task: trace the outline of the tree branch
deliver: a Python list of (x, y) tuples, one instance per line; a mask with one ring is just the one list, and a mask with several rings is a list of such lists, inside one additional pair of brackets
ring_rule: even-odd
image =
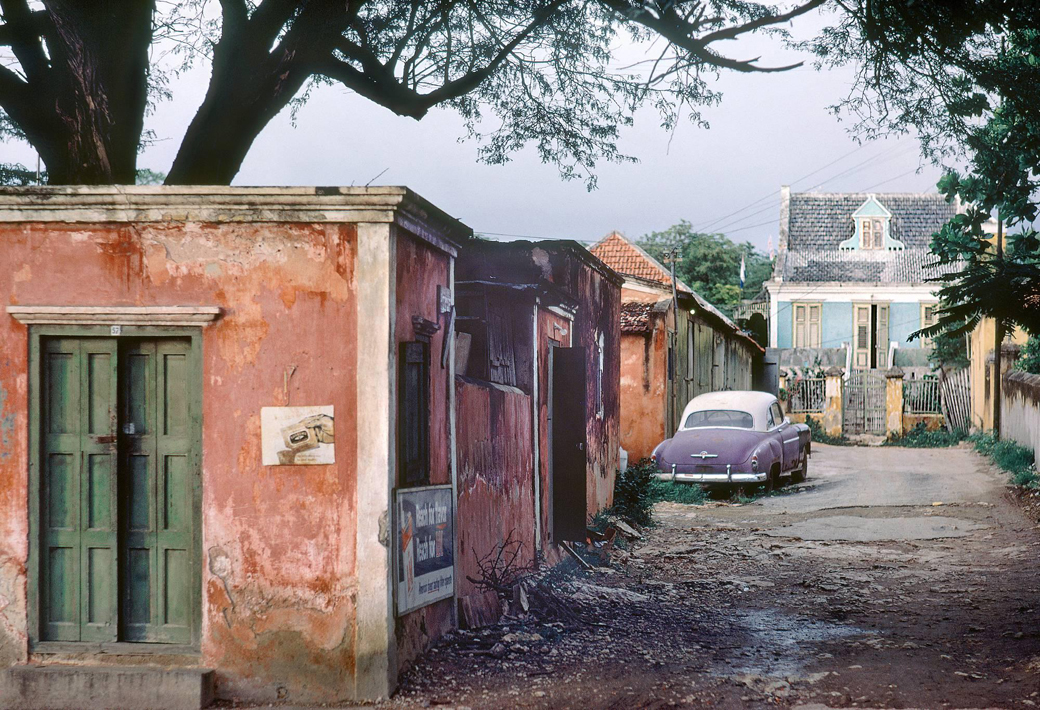
[(722, 39), (734, 39), (742, 33), (775, 24), (779, 24), (822, 5), (827, 0), (811, 0), (789, 12), (779, 15), (768, 15), (750, 22), (710, 33), (702, 37), (693, 37), (696, 27), (681, 18), (671, 9), (657, 17), (650, 13), (635, 8), (624, 0), (597, 0), (603, 5), (624, 18), (641, 25), (658, 33), (674, 45), (685, 50), (705, 64), (736, 71), (766, 73), (785, 71), (801, 66), (804, 62), (776, 67), (761, 67), (754, 64), (759, 58), (747, 60), (734, 60), (719, 54), (708, 46), (711, 41)]
[(435, 105), (457, 98), (471, 92), (495, 72), (516, 48), (520, 45), (557, 10), (568, 0), (554, 0), (535, 13), (531, 21), (497, 52), (486, 65), (445, 83), (429, 93), (423, 94), (405, 85), (395, 77), (389, 67), (379, 62), (377, 57), (369, 50), (345, 39), (339, 42), (337, 48), (347, 56), (354, 58), (362, 64), (364, 72), (332, 57), (318, 63), (316, 71), (331, 79), (339, 81), (363, 96), (401, 115), (420, 119)]
[(10, 46), (29, 82), (44, 82), (49, 63), (43, 48), (42, 35), (49, 18), (46, 10), (31, 11), (26, 0), (0, 0), (0, 7), (6, 22), (1, 28), (6, 36), (3, 44)]
[(715, 31), (700, 37), (700, 41), (706, 44), (719, 40), (734, 39), (743, 34), (768, 26), (784, 23), (813, 10), (824, 4), (827, 0), (812, 0), (794, 8), (789, 12), (778, 15), (767, 15), (747, 23)]

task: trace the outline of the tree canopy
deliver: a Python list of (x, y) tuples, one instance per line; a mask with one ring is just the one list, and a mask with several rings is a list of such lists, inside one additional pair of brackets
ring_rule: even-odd
[[(916, 132), (926, 155), (949, 168), (938, 187), (951, 200), (959, 198), (966, 207), (935, 235), (930, 246), (939, 263), (960, 267), (936, 280), (941, 286), (938, 324), (913, 336), (949, 333), (954, 336), (972, 330), (982, 316), (997, 319), (999, 332), (1018, 325), (1034, 332), (1040, 325), (1040, 245), (1033, 223), (1037, 216), (1037, 176), (1040, 170), (1040, 5), (1024, 0), (837, 0), (840, 21), (809, 43), (824, 62), (842, 64), (857, 56), (858, 83), (839, 108), (858, 116), (857, 130), (866, 137), (885, 131)], [(997, 248), (990, 217), (998, 217), (1007, 236)]]
[[(521, 147), (534, 144), (542, 160), (558, 165), (563, 176), (594, 183), (596, 162), (632, 160), (618, 149), (619, 132), (642, 105), (656, 108), (666, 129), (685, 113), (700, 122), (699, 108), (720, 100), (709, 82), (714, 71), (779, 71), (785, 69), (725, 54), (719, 45), (751, 32), (786, 33), (785, 23), (823, 4), (824, 0), (804, 0), (785, 9), (747, 0), (335, 0), (185, 0), (161, 4), (153, 0), (110, 0), (101, 4), (78, 0), (0, 0), (0, 43), (6, 61), (0, 63), (0, 138), (26, 140), (40, 153), (51, 183), (133, 183), (141, 144), (152, 138), (145, 129), (145, 115), (168, 97), (170, 75), (199, 60), (211, 63), (210, 86), (167, 173), (167, 184), (227, 184), (233, 179), (256, 137), (275, 115), (304, 101), (317, 86), (338, 84), (402, 116), (420, 119), (436, 106), (451, 107), (463, 116), (468, 136), (480, 141), (479, 160), (503, 164)], [(642, 46), (647, 53), (626, 65), (625, 46)], [(350, 131), (350, 116), (343, 116), (344, 131)]]
[[(748, 242), (739, 245), (723, 235), (696, 232), (688, 221), (682, 221), (666, 230), (645, 235), (637, 244), (661, 262), (669, 258), (673, 249), (677, 250), (679, 260), (676, 265), (676, 275), (715, 306), (729, 314), (744, 296), (753, 297), (758, 294), (764, 281), (771, 277), (772, 261)], [(742, 256), (745, 261), (746, 277), (744, 287), (740, 288), (739, 271)]]

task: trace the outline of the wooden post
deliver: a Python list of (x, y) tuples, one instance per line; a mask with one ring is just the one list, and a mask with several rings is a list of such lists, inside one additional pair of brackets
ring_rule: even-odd
[[(993, 429), (994, 437), (999, 440), (1001, 435), (1001, 403), (1002, 389), (1001, 385), (1002, 371), (1002, 345), (1005, 335), (1005, 326), (1003, 320), (997, 316), (995, 326), (995, 335), (994, 356), (995, 370), (993, 406)], [(1002, 265), (1003, 257), (1002, 234), (1002, 221), (998, 216), (996, 247), (998, 265)]]
[(668, 422), (666, 427), (668, 436), (672, 436), (678, 427), (676, 421), (680, 415), (677, 402), (678, 360), (678, 347), (679, 339), (678, 326), (679, 318), (678, 313), (679, 309), (677, 295), (677, 281), (675, 264), (679, 260), (677, 247), (672, 247), (669, 260), (672, 290), (673, 330), (670, 340), (671, 362), (671, 369), (669, 374), (671, 389), (668, 404)]

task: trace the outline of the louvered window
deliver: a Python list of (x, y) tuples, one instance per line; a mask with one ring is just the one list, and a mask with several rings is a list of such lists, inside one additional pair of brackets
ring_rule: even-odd
[(794, 347), (805, 348), (821, 348), (822, 312), (822, 304), (811, 304), (795, 303), (794, 308)]
[(429, 397), (429, 344), (424, 342), (406, 342), (401, 344), (399, 372), (399, 413), (398, 418), (399, 460), (401, 484), (407, 486), (429, 485), (429, 432), (430, 428)]
[[(934, 326), (936, 321), (935, 312), (936, 306), (933, 304), (922, 304), (921, 309), (921, 327), (922, 329)], [(920, 340), (921, 347), (928, 349), (932, 347), (932, 337), (922, 337)]]

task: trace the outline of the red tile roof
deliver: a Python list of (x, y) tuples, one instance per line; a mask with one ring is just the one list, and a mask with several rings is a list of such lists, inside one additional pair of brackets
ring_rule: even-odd
[(613, 232), (591, 247), (590, 251), (610, 267), (621, 274), (671, 285), (670, 273), (662, 264), (617, 232)]

